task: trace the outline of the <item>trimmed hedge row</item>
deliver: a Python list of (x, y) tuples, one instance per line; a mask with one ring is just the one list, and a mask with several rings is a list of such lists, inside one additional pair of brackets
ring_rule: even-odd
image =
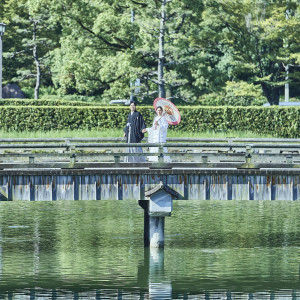
[(179, 124), (176, 129), (181, 130), (194, 131), (225, 130), (250, 131), (259, 134), (274, 134), (280, 137), (284, 137), (295, 138), (300, 136), (300, 107), (259, 107), (255, 106), (249, 107), (239, 107), (221, 106), (219, 107), (192, 107), (185, 109), (181, 109), (183, 120), (188, 120), (188, 122), (184, 122)]
[[(192, 106), (188, 107), (178, 107), (181, 113), (182, 120), (180, 124), (176, 126), (170, 126), (170, 130), (181, 130), (193, 132), (224, 130), (251, 131), (260, 134), (275, 134), (279, 137), (284, 137), (295, 138), (300, 136), (300, 107), (225, 107)], [(43, 131), (66, 129), (66, 130), (100, 128), (123, 128), (126, 124), (129, 111), (129, 107), (109, 106), (44, 106), (2, 106), (0, 109), (0, 129), (6, 131), (14, 130), (17, 131), (32, 130), (30, 131), (45, 130)], [(147, 126), (151, 126), (154, 115), (153, 107), (149, 106), (137, 107), (142, 114), (146, 122)]]
[(0, 99), (0, 106), (95, 106), (102, 105), (95, 102), (74, 101), (70, 100), (63, 100), (41, 99), (37, 100), (29, 99)]

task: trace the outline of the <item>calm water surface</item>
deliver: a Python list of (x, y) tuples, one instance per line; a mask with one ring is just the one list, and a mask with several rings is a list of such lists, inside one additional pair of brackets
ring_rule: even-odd
[(0, 299), (300, 299), (300, 279), (299, 274), (300, 252), (300, 202), (273, 201), (174, 201), (172, 217), (165, 218), (165, 250), (145, 249), (143, 245), (143, 211), (135, 201), (85, 201), (29, 202), (0, 202)]

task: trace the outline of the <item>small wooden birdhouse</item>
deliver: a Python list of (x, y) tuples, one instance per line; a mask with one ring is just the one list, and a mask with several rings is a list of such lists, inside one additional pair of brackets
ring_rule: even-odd
[(167, 185), (163, 184), (163, 182), (159, 182), (161, 183), (154, 188), (146, 192), (145, 195), (146, 200), (149, 200), (148, 211), (149, 216), (155, 216), (159, 217), (170, 216), (172, 211), (172, 200), (175, 198), (180, 198), (180, 195), (174, 190)]

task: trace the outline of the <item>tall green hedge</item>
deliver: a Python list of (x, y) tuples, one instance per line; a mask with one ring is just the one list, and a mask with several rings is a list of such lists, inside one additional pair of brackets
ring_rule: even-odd
[[(199, 107), (179, 108), (181, 112), (183, 121), (178, 125), (176, 129), (181, 130), (193, 131), (224, 130), (251, 131), (260, 134), (275, 134), (280, 137), (287, 137), (294, 138), (300, 136), (300, 107), (240, 107), (231, 107), (227, 106), (213, 107)], [(188, 119), (188, 123), (184, 121)]]
[(49, 99), (41, 99), (37, 100), (29, 99), (19, 99), (15, 98), (13, 99), (0, 99), (0, 106), (95, 106), (102, 105), (95, 102), (76, 101), (70, 100)]
[[(180, 124), (175, 126), (170, 126), (170, 130), (184, 130), (194, 132), (213, 130), (232, 130), (251, 131), (260, 134), (265, 134), (274, 133), (279, 137), (286, 137), (295, 138), (300, 136), (300, 107), (222, 107), (194, 106), (184, 107), (179, 107), (182, 119)], [(30, 130), (35, 131), (39, 130), (80, 129), (103, 128), (124, 128), (130, 108), (122, 106), (48, 106), (2, 106), (0, 109), (0, 129), (6, 131), (14, 130), (17, 131)], [(144, 117), (147, 127), (151, 125), (154, 114), (153, 107), (149, 106), (137, 107)]]

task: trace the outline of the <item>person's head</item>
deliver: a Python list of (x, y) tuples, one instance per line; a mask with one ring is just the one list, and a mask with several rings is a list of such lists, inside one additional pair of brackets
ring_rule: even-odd
[(156, 110), (156, 114), (159, 116), (161, 116), (163, 113), (163, 108), (161, 106), (157, 106)]
[(136, 104), (133, 100), (132, 102), (131, 100), (130, 105), (131, 112), (134, 112), (136, 109)]

